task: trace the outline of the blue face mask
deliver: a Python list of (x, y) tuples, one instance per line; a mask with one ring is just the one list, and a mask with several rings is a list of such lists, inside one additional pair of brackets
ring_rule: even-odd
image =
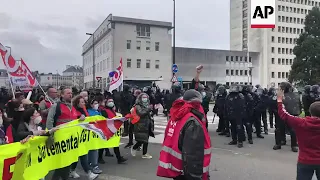
[(148, 102), (148, 98), (143, 98), (141, 99), (143, 103), (147, 103)]

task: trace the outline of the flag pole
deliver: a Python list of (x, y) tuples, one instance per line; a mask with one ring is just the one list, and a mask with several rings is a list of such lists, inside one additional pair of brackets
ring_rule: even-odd
[[(11, 91), (12, 91), (13, 99), (15, 99), (15, 92), (14, 94), (15, 91), (14, 90), (13, 83), (12, 83), (10, 74), (9, 74), (7, 66), (5, 64), (6, 68), (6, 72), (7, 72), (10, 85)], [(12, 51), (10, 46), (9, 50), (10, 48), (10, 57), (12, 55), (11, 52)]]

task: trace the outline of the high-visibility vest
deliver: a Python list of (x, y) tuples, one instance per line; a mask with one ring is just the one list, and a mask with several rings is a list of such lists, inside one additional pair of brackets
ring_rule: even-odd
[[(73, 120), (78, 119), (77, 116), (77, 112), (76, 110), (72, 105), (71, 110), (66, 104), (62, 103), (58, 103), (60, 104), (60, 108), (61, 112), (56, 121), (56, 126), (69, 122)], [(57, 108), (59, 108), (58, 106)]]
[(183, 166), (182, 153), (179, 149), (178, 144), (180, 133), (185, 124), (190, 117), (194, 117), (202, 126), (205, 137), (204, 146), (203, 176), (202, 177), (203, 180), (208, 180), (208, 176), (210, 163), (211, 159), (211, 144), (210, 137), (207, 131), (205, 126), (200, 119), (198, 119), (195, 115), (190, 112), (183, 117), (180, 121), (175, 121), (169, 120), (165, 132), (165, 136), (160, 153), (159, 162), (157, 170), (157, 176), (169, 178), (174, 178), (179, 176), (183, 174)]

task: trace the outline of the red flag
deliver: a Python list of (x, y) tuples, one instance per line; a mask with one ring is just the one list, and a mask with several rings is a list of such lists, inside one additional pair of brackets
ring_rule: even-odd
[(122, 118), (116, 118), (99, 121), (95, 122), (91, 122), (90, 124), (81, 125), (83, 128), (94, 132), (95, 133), (102, 139), (107, 140), (111, 138), (120, 128), (122, 126), (123, 122), (127, 120), (125, 117), (120, 117)]
[(23, 70), (23, 72), (28, 81), (30, 86), (36, 86), (37, 84), (36, 78), (32, 75), (32, 73), (22, 58), (21, 59), (21, 67)]

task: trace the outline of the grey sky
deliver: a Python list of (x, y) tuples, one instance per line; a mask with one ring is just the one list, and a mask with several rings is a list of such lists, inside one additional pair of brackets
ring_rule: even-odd
[[(23, 58), (29, 66), (31, 70), (38, 70), (41, 72), (61, 72), (67, 64), (76, 65), (82, 65), (81, 49), (83, 44), (87, 39), (86, 32), (93, 32), (107, 16), (109, 13), (118, 16), (168, 21), (172, 22), (172, 16), (173, 4), (172, 0), (94, 0), (90, 1), (86, 0), (57, 0), (53, 1), (41, 0), (8, 0), (0, 5), (0, 42), (5, 45), (11, 46), (13, 51), (13, 56), (17, 59)], [(222, 49), (229, 49), (229, 0), (176, 0), (176, 46)], [(3, 63), (0, 63), (0, 68), (3, 68)]]

